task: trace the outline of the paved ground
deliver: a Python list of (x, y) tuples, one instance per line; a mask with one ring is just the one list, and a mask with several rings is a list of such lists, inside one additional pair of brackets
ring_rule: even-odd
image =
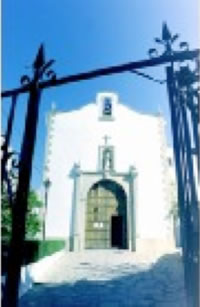
[(41, 280), (42, 284), (36, 285), (21, 298), (20, 307), (67, 307), (132, 307), (186, 307), (183, 280), (183, 270), (181, 260), (179, 253), (168, 254), (160, 257), (153, 255), (140, 255), (126, 251), (117, 251), (89, 251), (82, 253), (63, 253), (43, 276)]

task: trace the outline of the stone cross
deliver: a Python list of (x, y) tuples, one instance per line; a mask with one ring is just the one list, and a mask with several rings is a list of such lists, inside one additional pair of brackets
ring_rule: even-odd
[(108, 140), (112, 138), (106, 135), (103, 137), (103, 138), (105, 142), (105, 146), (108, 145)]

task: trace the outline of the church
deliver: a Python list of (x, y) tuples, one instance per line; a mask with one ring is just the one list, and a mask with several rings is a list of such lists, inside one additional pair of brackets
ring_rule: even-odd
[(173, 221), (168, 215), (171, 208), (170, 189), (170, 169), (164, 119), (160, 114), (154, 115), (139, 113), (123, 104), (116, 93), (105, 92), (97, 94), (95, 101), (85, 105), (80, 109), (67, 112), (52, 109), (48, 116), (44, 176), (44, 180), (48, 179), (51, 183), (48, 193), (45, 216), (45, 239), (64, 239), (66, 243), (66, 249), (70, 251), (81, 251), (87, 249), (126, 249), (130, 251), (142, 251), (149, 248), (170, 248), (174, 246)]

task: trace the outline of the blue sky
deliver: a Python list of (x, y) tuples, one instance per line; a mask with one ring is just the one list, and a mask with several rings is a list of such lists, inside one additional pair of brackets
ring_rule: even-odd
[[(43, 41), (46, 51), (46, 57), (55, 59), (54, 69), (58, 77), (90, 70), (97, 68), (139, 60), (147, 58), (148, 49), (156, 46), (153, 39), (160, 36), (162, 23), (165, 20), (174, 34), (178, 32), (181, 36), (180, 41), (188, 41), (191, 49), (198, 47), (198, 15), (199, 9), (197, 0), (94, 0), (32, 0), (26, 1), (2, 0), (2, 75), (2, 89), (7, 89), (18, 87), (20, 78), (23, 74), (31, 74), (31, 65), (39, 46)], [(138, 111), (148, 113), (156, 113), (160, 109), (168, 122), (169, 120), (167, 95), (165, 85), (160, 85), (129, 73), (101, 78), (46, 90), (42, 95), (32, 180), (32, 186), (37, 189), (41, 184), (44, 159), (45, 133), (46, 133), (45, 120), (46, 114), (50, 110), (52, 102), (56, 102), (57, 110), (70, 110), (78, 108), (95, 99), (96, 93), (100, 91), (113, 91), (118, 93), (123, 103)], [(23, 95), (19, 98), (12, 142), (12, 147), (18, 151), (20, 150), (27, 100), (27, 96)], [(10, 102), (7, 98), (2, 101), (2, 120), (3, 132), (5, 129), (5, 123), (9, 112)], [(161, 79), (165, 79), (165, 67), (146, 69), (146, 73)], [(170, 131), (168, 127), (167, 132), (169, 143), (170, 141)]]

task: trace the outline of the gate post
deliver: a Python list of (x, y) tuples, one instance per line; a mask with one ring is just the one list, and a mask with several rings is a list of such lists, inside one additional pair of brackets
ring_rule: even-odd
[[(199, 242), (199, 206), (197, 196), (197, 186), (195, 178), (193, 155), (197, 153), (193, 152), (198, 148), (197, 143), (199, 142), (192, 139), (192, 131), (194, 139), (195, 137), (194, 131), (198, 128), (194, 127), (195, 123), (192, 118), (188, 118), (189, 101), (188, 98), (188, 91), (192, 83), (196, 81), (190, 72), (188, 67), (182, 69), (174, 74), (173, 67), (167, 67), (167, 82), (171, 115), (171, 119), (173, 138), (174, 152), (176, 164), (176, 169), (178, 188), (178, 201), (181, 225), (181, 234), (183, 253), (185, 284), (187, 296), (188, 306), (193, 307), (199, 307)], [(187, 73), (189, 73), (193, 78), (188, 79)]]
[[(25, 237), (26, 215), (28, 204), (28, 198), (32, 169), (32, 165), (36, 136), (39, 111), (39, 106), (41, 91), (38, 86), (39, 82), (47, 68), (52, 64), (52, 60), (45, 64), (43, 46), (41, 45), (33, 65), (34, 72), (34, 76), (32, 80), (29, 84), (29, 98), (23, 139), (20, 156), (18, 184), (16, 194), (16, 196), (12, 210), (12, 230), (9, 253), (8, 260), (8, 266), (5, 289), (5, 293), (3, 295), (3, 307), (18, 307), (18, 294), (21, 271), (21, 266), (23, 262), (23, 253), (25, 245), (24, 242)], [(28, 76), (24, 77), (29, 81)]]

